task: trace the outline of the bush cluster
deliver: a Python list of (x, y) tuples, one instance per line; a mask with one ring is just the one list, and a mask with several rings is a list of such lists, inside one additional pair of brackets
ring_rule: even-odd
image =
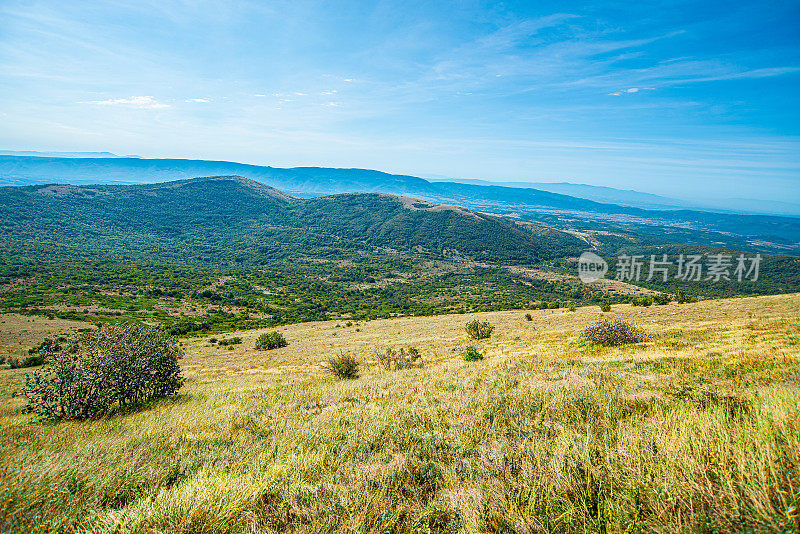
[(634, 306), (650, 307), (653, 303), (653, 297), (649, 295), (640, 297), (636, 297), (631, 300), (631, 304)]
[(325, 363), (322, 365), (323, 369), (340, 379), (356, 379), (359, 375), (360, 362), (356, 358), (351, 355), (342, 353), (338, 356), (332, 357)]
[(272, 331), (260, 335), (257, 340), (255, 347), (258, 350), (270, 350), (287, 346), (288, 344), (282, 333), (276, 331)]
[(677, 292), (676, 298), (676, 302), (680, 304), (697, 302), (698, 300), (697, 296), (691, 295), (682, 290)]
[(589, 340), (595, 343), (608, 346), (615, 346), (630, 343), (637, 343), (646, 340), (648, 336), (644, 331), (630, 322), (620, 319), (603, 319), (582, 331), (582, 335)]
[(489, 338), (494, 328), (494, 326), (487, 322), (483, 322), (476, 320), (467, 323), (465, 328), (468, 335), (473, 339), (484, 339)]
[(129, 324), (106, 326), (72, 339), (57, 349), (52, 345), (43, 351), (45, 367), (27, 376), (23, 394), (29, 399), (24, 411), (55, 419), (85, 419), (101, 416), (116, 406), (124, 407), (130, 404), (174, 394), (183, 384), (178, 359), (184, 354), (175, 337), (168, 336), (161, 328)]
[(377, 356), (382, 366), (388, 370), (399, 370), (418, 367), (418, 368), (423, 366), (420, 353), (415, 347), (409, 347), (408, 349), (402, 348), (398, 351), (388, 347), (384, 352), (377, 351)]
[(484, 359), (484, 355), (480, 352), (473, 346), (467, 346), (461, 354), (464, 360), (469, 362), (472, 361), (478, 361)]
[(611, 303), (607, 301), (604, 301), (599, 304), (599, 306), (602, 312), (610, 312), (611, 310)]
[(9, 364), (11, 369), (24, 368), (33, 367), (43, 365), (44, 361), (44, 357), (39, 354), (35, 354), (20, 358), (9, 358)]

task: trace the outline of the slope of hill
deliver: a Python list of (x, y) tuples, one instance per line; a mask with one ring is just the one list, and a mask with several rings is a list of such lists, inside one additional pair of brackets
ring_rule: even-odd
[[(800, 470), (800, 363), (799, 294), (640, 308), (616, 304), (611, 312), (644, 327), (652, 337), (646, 343), (606, 348), (587, 343), (579, 332), (603, 316), (597, 306), (566, 310), (531, 310), (531, 322), (522, 310), (465, 315), (387, 319), (347, 325), (341, 320), (279, 327), (289, 346), (264, 353), (253, 348), (262, 329), (236, 333), (244, 343), (223, 347), (206, 336), (185, 341), (186, 356), (180, 362), (188, 382), (177, 396), (94, 421), (41, 424), (20, 413), (26, 399), (12, 395), (22, 387), (26, 370), (0, 369), (0, 531), (24, 533), (44, 524), (54, 531), (203, 533), (258, 532), (580, 532), (797, 532)], [(33, 323), (21, 316), (0, 350), (56, 337), (68, 325)], [(358, 379), (339, 381), (325, 374), (320, 364), (341, 351), (367, 362)], [(376, 353), (411, 346), (420, 350), (424, 367), (397, 371), (384, 370)], [(475, 318), (496, 325), (491, 338), (478, 343), (466, 339), (464, 323)], [(468, 344), (476, 344), (486, 359), (467, 363), (460, 354)]]
[(343, 246), (369, 250), (375, 246), (409, 251), (417, 246), (438, 254), (446, 252), (482, 260), (533, 263), (542, 259), (578, 254), (585, 243), (568, 233), (542, 229), (538, 235), (511, 222), (467, 210), (383, 194), (349, 194), (303, 200), (252, 180), (236, 176), (218, 176), (154, 184), (131, 186), (98, 185), (94, 186), (56, 185), (0, 188), (0, 241), (7, 258), (25, 254), (66, 253), (99, 256), (105, 255), (190, 260), (214, 263), (242, 257), (247, 263), (257, 263), (290, 253), (314, 256), (317, 248), (344, 241)]
[(142, 184), (214, 175), (240, 175), (292, 194), (304, 197), (359, 192), (373, 192), (409, 196), (438, 203), (461, 205), (471, 209), (504, 215), (522, 216), (565, 230), (575, 230), (574, 222), (604, 231), (607, 224), (624, 229), (656, 235), (661, 233), (681, 242), (711, 246), (722, 246), (760, 252), (800, 255), (800, 219), (774, 216), (745, 216), (674, 208), (655, 210), (600, 202), (536, 189), (450, 182), (431, 182), (413, 176), (395, 175), (370, 170), (303, 167), (286, 169), (218, 161), (126, 158), (67, 158), (0, 156), (0, 185), (18, 185), (55, 183), (88, 184)]

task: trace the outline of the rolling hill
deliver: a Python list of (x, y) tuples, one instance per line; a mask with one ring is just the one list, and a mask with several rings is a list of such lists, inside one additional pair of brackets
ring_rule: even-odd
[(553, 192), (533, 188), (469, 183), (430, 181), (413, 176), (395, 175), (373, 170), (307, 167), (278, 168), (219, 161), (172, 159), (148, 159), (132, 157), (43, 157), (0, 155), (0, 185), (19, 186), (41, 184), (147, 184), (216, 175), (239, 175), (300, 197), (312, 197), (350, 193), (382, 193), (412, 197), (436, 203), (457, 205), (484, 212), (519, 217), (564, 230), (586, 229), (624, 231), (647, 235), (652, 239), (660, 235), (668, 236), (667, 242), (726, 247), (757, 252), (800, 255), (800, 219), (791, 217), (708, 212), (663, 205), (647, 197), (650, 209), (641, 209), (641, 194), (610, 189), (598, 192), (573, 187)]
[(510, 221), (464, 209), (394, 195), (371, 193), (345, 194), (308, 199), (297, 198), (253, 180), (237, 176), (217, 176), (162, 183), (130, 186), (112, 185), (79, 186), (57, 185), (0, 188), (0, 245), (6, 258), (46, 254), (143, 259), (208, 263), (256, 263), (280, 257), (325, 255), (330, 248), (371, 250), (377, 247), (409, 251), (420, 249), (437, 254), (448, 254), (486, 261), (510, 261), (527, 263), (579, 253), (586, 243), (572, 235), (543, 227), (525, 228)]

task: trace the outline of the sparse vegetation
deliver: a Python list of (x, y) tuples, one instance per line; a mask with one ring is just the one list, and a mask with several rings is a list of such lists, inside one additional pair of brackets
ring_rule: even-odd
[(470, 338), (477, 340), (489, 338), (494, 328), (489, 322), (474, 320), (467, 323), (465, 329)]
[[(662, 332), (649, 343), (632, 348), (602, 348), (575, 338), (575, 332), (594, 323), (599, 315), (596, 306), (578, 308), (574, 314), (547, 313), (547, 321), (537, 321), (535, 338), (519, 310), (480, 315), (503, 331), (503, 340), (482, 363), (462, 364), (464, 315), (372, 321), (364, 334), (333, 328), (332, 323), (305, 323), (283, 327), (288, 338), (301, 340), (278, 358), (260, 358), (253, 348), (257, 332), (243, 332), (242, 350), (233, 357), (198, 339), (186, 339), (186, 395), (88, 422), (41, 424), (19, 415), (25, 399), (11, 397), (24, 372), (4, 369), (0, 381), (5, 395), (0, 421), (0, 526), (7, 532), (204, 532), (461, 532), (797, 532), (798, 483), (800, 474), (800, 393), (794, 379), (800, 372), (800, 329), (794, 319), (800, 295), (699, 302), (677, 309), (657, 306), (635, 309), (639, 321)], [(320, 354), (333, 344), (359, 358), (371, 352), (370, 344), (390, 346), (402, 330), (402, 340), (423, 352), (426, 366), (418, 371), (389, 373), (380, 366), (360, 368), (360, 380), (333, 380), (319, 369)]]
[(647, 334), (641, 329), (636, 327), (633, 323), (617, 318), (615, 319), (602, 319), (593, 325), (585, 329), (582, 333), (584, 337), (593, 342), (601, 345), (612, 346), (641, 342), (647, 339)]
[(260, 334), (256, 342), (255, 348), (259, 350), (271, 350), (287, 346), (288, 344), (282, 333), (275, 331)]

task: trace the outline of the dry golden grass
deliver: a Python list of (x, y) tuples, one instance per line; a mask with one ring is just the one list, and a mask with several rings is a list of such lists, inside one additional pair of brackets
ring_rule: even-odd
[[(608, 315), (629, 318), (654, 336), (646, 343), (613, 348), (596, 347), (580, 339), (580, 331), (603, 316), (598, 307), (531, 311), (533, 322), (520, 311), (370, 321), (347, 327), (342, 322), (307, 323), (280, 328), (290, 346), (270, 351), (254, 351), (255, 340), (264, 330), (234, 334), (245, 339), (232, 350), (210, 346), (207, 337), (188, 340), (183, 365), (188, 380), (181, 396), (90, 422), (37, 423), (20, 413), (25, 399), (4, 394), (0, 408), (0, 527), (3, 531), (150, 532), (666, 532), (797, 531), (800, 494), (800, 294), (637, 308), (619, 304)], [(378, 366), (374, 350), (413, 345), (422, 351), (425, 368), (391, 372)], [(358, 380), (335, 381), (319, 364), (342, 350), (371, 363)], [(468, 341), (463, 324), (476, 318), (496, 325), (491, 340)], [(24, 370), (2, 370), (6, 393), (20, 387)], [(482, 362), (463, 362), (459, 352), (472, 343), (487, 355)]]

